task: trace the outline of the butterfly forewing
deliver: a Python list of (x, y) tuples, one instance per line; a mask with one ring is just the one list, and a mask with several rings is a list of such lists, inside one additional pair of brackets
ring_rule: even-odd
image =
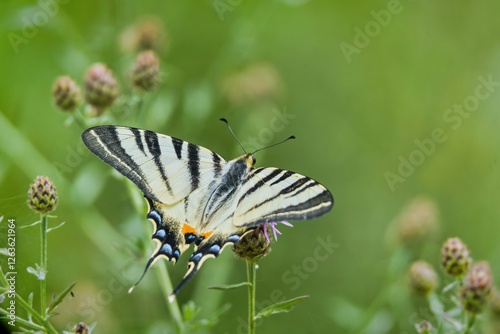
[(136, 184), (146, 196), (159, 202), (167, 204), (174, 204), (184, 199), (192, 192), (200, 187), (205, 187), (216, 178), (225, 163), (224, 159), (212, 151), (176, 138), (155, 133), (151, 131), (125, 127), (109, 126), (101, 126), (86, 130), (82, 136), (84, 142), (91, 151), (104, 161), (109, 164)]

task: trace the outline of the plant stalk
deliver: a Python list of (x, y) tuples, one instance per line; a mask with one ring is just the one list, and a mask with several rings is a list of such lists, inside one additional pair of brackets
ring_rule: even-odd
[(47, 215), (41, 213), (41, 253), (41, 266), (40, 270), (44, 271), (44, 275), (43, 279), (40, 279), (40, 314), (44, 320), (47, 318), (46, 297), (46, 286), (47, 264), (47, 232), (48, 220)]
[(248, 303), (249, 307), (248, 316), (248, 334), (255, 334), (255, 309), (256, 275), (256, 266), (254, 261), (247, 260), (247, 276), (249, 284), (248, 287)]

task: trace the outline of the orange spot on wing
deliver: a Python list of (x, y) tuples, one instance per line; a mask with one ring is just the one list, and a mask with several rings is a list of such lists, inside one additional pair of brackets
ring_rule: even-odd
[(213, 231), (207, 231), (209, 232), (202, 233), (201, 236), (205, 239), (209, 238), (213, 233)]
[(185, 234), (191, 233), (197, 235), (197, 233), (195, 229), (191, 226), (187, 224), (183, 224), (182, 229), (182, 233)]

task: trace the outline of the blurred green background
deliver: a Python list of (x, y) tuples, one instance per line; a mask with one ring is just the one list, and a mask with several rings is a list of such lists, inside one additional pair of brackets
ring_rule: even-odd
[[(18, 226), (31, 224), (39, 218), (25, 206), (28, 186), (38, 174), (50, 176), (59, 192), (59, 205), (51, 224), (67, 223), (49, 234), (49, 296), (76, 280), (75, 295), (60, 307), (54, 322), (61, 331), (80, 321), (97, 322), (96, 333), (172, 333), (172, 321), (155, 274), (151, 271), (132, 294), (125, 292), (141, 273), (154, 244), (149, 238), (152, 225), (134, 208), (125, 183), (81, 145), (80, 135), (84, 128), (67, 123), (68, 116), (53, 105), (51, 93), (56, 76), (68, 74), (82, 86), (87, 67), (101, 61), (114, 70), (124, 94), (131, 94), (128, 72), (137, 52), (124, 46), (123, 31), (153, 15), (164, 32), (158, 49), (164, 81), (158, 90), (146, 96), (140, 120), (119, 117), (118, 124), (143, 127), (203, 145), (231, 160), (242, 152), (218, 117), (229, 118), (238, 137), (249, 147), (253, 136), (260, 147), (296, 134), (296, 140), (257, 154), (258, 166), (273, 166), (293, 170), (317, 179), (331, 190), (336, 200), (333, 212), (321, 218), (281, 228), (282, 232), (270, 255), (258, 263), (257, 307), (272, 300), (310, 294), (310, 298), (291, 313), (266, 318), (256, 330), (260, 333), (292, 332), (297, 333), (414, 333), (413, 322), (426, 316), (421, 300), (410, 295), (396, 256), (403, 246), (394, 241), (389, 228), (405, 205), (420, 194), (434, 201), (440, 212), (440, 231), (415, 253), (438, 267), (440, 246), (447, 237), (458, 236), (470, 247), (473, 257), (490, 261), (494, 275), (500, 276), (499, 178), (500, 136), (499, 126), (500, 86), (500, 2), (370, 1), (357, 2), (290, 0), (256, 1), (68, 1), (55, 5), (54, 1), (0, 1), (0, 215), (16, 219)], [(244, 281), (246, 265), (227, 250), (219, 259), (208, 261), (198, 275), (178, 294), (181, 305), (193, 300), (200, 309), (199, 320), (229, 305), (233, 305), (207, 333), (245, 333), (247, 298), (245, 289), (224, 292), (207, 290), (208, 285)], [(25, 296), (38, 287), (35, 277), (20, 269), (39, 261), (39, 228), (17, 229), (18, 292)], [(333, 253), (319, 261), (314, 252), (321, 243), (317, 238), (337, 244)], [(187, 255), (178, 265), (167, 264), (174, 284), (185, 274)], [(289, 115), (282, 129), (269, 131), (276, 113)], [(433, 131), (441, 131), (440, 141), (433, 139)], [(416, 142), (427, 143), (424, 154)], [(466, 104), (461, 114), (456, 106)], [(0, 231), (7, 231), (3, 221)]]

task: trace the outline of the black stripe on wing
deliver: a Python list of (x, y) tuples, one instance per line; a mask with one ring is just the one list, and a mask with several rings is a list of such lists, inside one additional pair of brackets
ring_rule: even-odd
[(283, 207), (277, 209), (267, 213), (264, 215), (250, 222), (247, 222), (239, 226), (254, 226), (260, 224), (272, 222), (292, 220), (305, 220), (315, 218), (321, 216), (330, 211), (333, 206), (333, 197), (329, 191), (326, 188), (324, 191), (305, 201), (296, 204)]
[(183, 140), (174, 137), (170, 137), (172, 138), (172, 142), (174, 149), (176, 153), (177, 158), (180, 159), (182, 158), (182, 150)]
[[(91, 151), (102, 160), (110, 165), (137, 185), (145, 195), (151, 198), (156, 199), (151, 188), (144, 180), (146, 178), (141, 169), (121, 145), (121, 142), (116, 129), (114, 126), (101, 126), (88, 129), (82, 133), (82, 140), (89, 149)], [(139, 150), (145, 152), (143, 147), (140, 132), (132, 132), (136, 143), (140, 142)]]
[(199, 147), (196, 145), (189, 143), (188, 146), (188, 169), (190, 173), (191, 178), (190, 179), (191, 184), (191, 188), (193, 191), (199, 187), (200, 175), (200, 170), (199, 151)]
[[(286, 171), (278, 169), (276, 169), (272, 171), (272, 172), (265, 176), (265, 177), (261, 178), (254, 176), (255, 179), (259, 180), (241, 196), (238, 202), (238, 205), (246, 198), (268, 182), (280, 174)], [(273, 184), (275, 183), (274, 181)]]
[(158, 169), (167, 189), (172, 196), (173, 192), (167, 175), (163, 164), (161, 160), (161, 151), (157, 134), (151, 131), (147, 130), (144, 133), (145, 140), (147, 144), (149, 152), (153, 156), (153, 160), (157, 168)]

